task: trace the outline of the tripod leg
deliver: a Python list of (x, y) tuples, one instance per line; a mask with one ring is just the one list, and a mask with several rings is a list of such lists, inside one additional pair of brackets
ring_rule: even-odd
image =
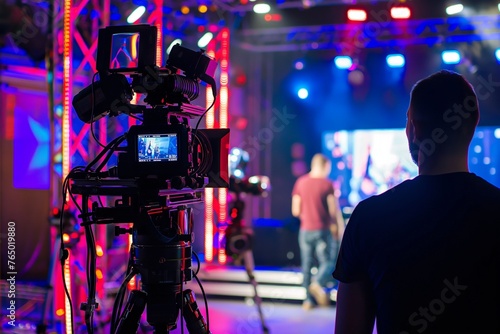
[(208, 326), (200, 311), (196, 302), (194, 294), (191, 289), (184, 290), (182, 303), (183, 317), (186, 322), (186, 326), (190, 334), (212, 334), (209, 330)]
[(263, 332), (267, 334), (269, 331), (268, 327), (266, 326), (262, 310), (262, 301), (258, 294), (257, 287), (257, 282), (254, 275), (253, 271), (255, 266), (254, 263), (253, 254), (251, 250), (245, 250), (241, 255), (243, 258), (245, 263), (245, 267), (249, 280), (252, 285), (254, 289), (254, 300), (257, 306), (258, 311), (261, 322)]
[(130, 294), (129, 298), (117, 325), (116, 330), (114, 334), (135, 334), (139, 326), (140, 319), (146, 305), (147, 295), (145, 292), (137, 290), (133, 290)]

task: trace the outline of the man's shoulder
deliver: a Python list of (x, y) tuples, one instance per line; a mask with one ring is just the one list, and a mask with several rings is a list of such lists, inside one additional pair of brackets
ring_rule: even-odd
[(305, 174), (300, 176), (296, 179), (295, 184), (296, 186), (301, 184), (308, 181), (306, 180), (310, 178), (309, 177), (308, 174)]
[(476, 174), (471, 173), (472, 182), (482, 189), (493, 194), (495, 194), (500, 197), (500, 188), (489, 182), (481, 177), (476, 175)]
[(410, 194), (414, 192), (419, 182), (415, 179), (408, 179), (397, 185), (385, 191), (380, 194), (372, 196), (362, 201), (363, 205), (368, 207), (374, 205), (379, 205), (384, 202), (391, 202), (403, 200), (405, 194)]
[[(410, 200), (415, 200), (418, 196), (435, 195), (434, 191), (443, 191), (443, 186), (447, 189), (446, 193), (455, 195), (463, 199), (462, 192), (467, 192), (464, 197), (480, 199), (489, 202), (496, 202), (500, 201), (500, 189), (491, 183), (473, 173), (456, 173), (452, 174), (445, 174), (428, 177), (424, 176), (418, 176), (412, 179), (409, 179), (393, 187), (378, 195), (372, 196), (359, 203), (364, 210), (370, 210), (370, 208), (383, 208), (385, 204), (391, 204), (392, 208), (400, 203), (406, 203)], [(455, 196), (439, 198), (443, 201), (452, 200)]]

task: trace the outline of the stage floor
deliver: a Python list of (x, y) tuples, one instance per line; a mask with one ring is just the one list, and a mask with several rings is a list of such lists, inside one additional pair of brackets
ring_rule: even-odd
[[(270, 302), (266, 301), (262, 305), (262, 309), (265, 323), (271, 334), (284, 334), (333, 333), (335, 318), (335, 306), (318, 308), (307, 311), (302, 310), (301, 303)], [(209, 299), (208, 302), (209, 311), (210, 329), (213, 334), (254, 334), (264, 333), (256, 305), (243, 299), (236, 300), (218, 299)], [(197, 301), (203, 315), (205, 313), (205, 308), (202, 300), (198, 296)], [(181, 330), (178, 328), (170, 333), (180, 334)], [(184, 333), (188, 333), (185, 329)]]
[[(253, 272), (258, 283), (257, 288), (259, 296), (263, 299), (262, 308), (264, 321), (270, 333), (302, 334), (307, 333), (333, 333), (335, 318), (335, 305), (336, 295), (331, 295), (331, 307), (316, 307), (308, 311), (302, 310), (302, 301), (305, 296), (305, 289), (301, 286), (302, 278), (299, 268), (281, 268), (257, 267)], [(198, 275), (207, 296), (209, 313), (209, 322), (211, 333), (216, 334), (235, 334), (266, 333), (263, 329), (257, 306), (253, 301), (254, 291), (244, 267), (226, 266), (202, 264)], [(36, 303), (32, 308), (31, 312), (24, 312), (20, 314), (19, 320), (26, 323), (31, 323), (31, 326), (10, 331), (8, 326), (2, 326), (2, 331), (20, 333), (33, 333), (34, 326), (39, 320), (44, 298), (44, 291), (39, 289), (25, 296), (26, 305)], [(98, 327), (96, 333), (109, 333), (109, 325), (108, 321), (114, 300), (115, 284), (105, 284), (104, 288), (108, 295), (103, 305), (105, 310), (100, 316), (96, 315), (94, 324)], [(206, 310), (201, 290), (194, 278), (185, 285), (184, 289), (192, 289), (196, 294), (197, 304), (206, 321)], [(79, 316), (80, 312), (75, 309), (75, 334), (85, 334), (86, 330)], [(141, 327), (137, 333), (152, 333), (152, 329), (147, 326), (145, 316), (146, 310), (142, 317)], [(49, 328), (49, 333), (63, 333), (62, 323), (53, 323)], [(178, 328), (170, 332), (173, 334), (188, 334), (187, 328), (182, 332), (180, 316), (177, 323)], [(28, 286), (20, 286), (20, 291), (28, 292)]]
[[(327, 307), (316, 307), (308, 311), (303, 310), (301, 301), (297, 300), (271, 299), (265, 298), (262, 304), (262, 309), (264, 321), (269, 333), (276, 334), (304, 334), (315, 333), (320, 334), (333, 333), (336, 313), (335, 303)], [(219, 296), (209, 295), (207, 299), (209, 312), (209, 325), (212, 334), (254, 334), (266, 333), (263, 329), (257, 306), (251, 297), (231, 296)], [(24, 331), (20, 328), (13, 329), (4, 326), (0, 332), (11, 333), (34, 333), (34, 327), (39, 317), (30, 318), (33, 325), (30, 330), (25, 327)], [(94, 333), (98, 334), (109, 333), (109, 322), (98, 317), (95, 320), (95, 325), (101, 325)], [(83, 334), (88, 333), (79, 319), (75, 316), (75, 334)], [(140, 334), (153, 333), (145, 321), (146, 310), (141, 321), (141, 327), (138, 332)], [(196, 300), (202, 315), (207, 320), (205, 304), (201, 295), (197, 295)], [(64, 333), (62, 323), (58, 323), (50, 327), (48, 333)], [(189, 334), (184, 323), (184, 331), (180, 330), (182, 323), (179, 316), (177, 323), (178, 328), (169, 333), (174, 334)], [(220, 290), (227, 283), (220, 282)], [(107, 304), (111, 306), (113, 301), (109, 300)], [(41, 307), (35, 307), (39, 312)], [(40, 299), (40, 306), (44, 299)], [(26, 319), (20, 318), (21, 322)]]

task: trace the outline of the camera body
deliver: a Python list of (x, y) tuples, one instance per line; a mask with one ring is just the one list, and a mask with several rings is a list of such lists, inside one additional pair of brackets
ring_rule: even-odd
[(189, 175), (193, 170), (192, 134), (190, 128), (182, 124), (160, 124), (156, 125), (137, 125), (130, 128), (127, 134), (127, 153), (119, 153), (118, 164), (118, 178), (132, 178), (136, 177), (141, 178), (155, 177), (161, 179), (168, 179), (178, 176), (185, 177)]

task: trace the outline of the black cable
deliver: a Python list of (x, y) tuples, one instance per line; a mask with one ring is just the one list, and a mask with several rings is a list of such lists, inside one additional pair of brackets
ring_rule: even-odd
[(125, 134), (121, 136), (120, 136), (116, 142), (114, 141), (113, 140), (113, 145), (109, 147), (108, 151), (105, 157), (101, 163), (96, 169), (95, 172), (100, 172), (104, 167), (110, 159), (113, 154), (121, 143), (126, 140), (126, 136)]
[(82, 209), (76, 200), (76, 199), (70, 188), (69, 187), (68, 192), (73, 202), (77, 209), (80, 213), (81, 215), (82, 213)]
[(203, 297), (206, 310), (206, 315), (207, 329), (207, 333), (210, 333), (209, 316), (209, 311), (207, 298), (203, 287), (200, 281), (197, 276), (196, 274), (193, 275), (197, 282), (200, 288)]
[(204, 112), (200, 117), (197, 122), (195, 127), (194, 132), (196, 133), (197, 130), (201, 121), (209, 110), (214, 106), (216, 100), (216, 96), (217, 95), (213, 94), (213, 100), (211, 104)]
[(60, 249), (60, 256), (61, 270), (63, 283), (65, 294), (69, 304), (70, 308), (70, 318), (71, 324), (72, 334), (74, 333), (73, 309), (71, 297), (68, 289), (65, 275), (64, 271), (65, 263), (68, 258), (69, 254), (67, 250), (66, 250), (64, 246), (63, 233), (63, 221), (64, 211), (66, 203), (66, 193), (69, 188), (69, 176), (66, 176), (63, 182), (62, 192), (63, 200), (61, 208), (60, 217), (60, 222), (59, 227), (61, 248)]
[(87, 330), (89, 334), (94, 334), (93, 315), (95, 306), (96, 286), (96, 258), (95, 241), (93, 233), (91, 226), (87, 225), (85, 229), (87, 245), (87, 264), (86, 268), (88, 288), (88, 297), (85, 312), (85, 322), (87, 326)]
[(125, 278), (117, 294), (113, 308), (110, 330), (110, 334), (114, 334), (116, 330), (117, 323), (121, 315), (121, 310), (123, 303), (127, 286), (130, 281), (137, 273), (136, 269), (132, 269)]
[(126, 274), (124, 281), (120, 287), (119, 291), (116, 296), (114, 305), (113, 306), (113, 312), (111, 322), (112, 320), (111, 327), (112, 331), (111, 334), (114, 334), (114, 330), (115, 331), (119, 321), (124, 298), (125, 297), (126, 287), (134, 275), (139, 272), (133, 267), (132, 249), (132, 245), (129, 252), (129, 262), (127, 267)]
[(72, 169), (65, 178), (63, 182), (62, 191), (63, 202), (62, 202), (60, 222), (59, 230), (61, 241), (61, 247), (60, 249), (61, 253), (60, 258), (62, 271), (64, 290), (69, 303), (70, 309), (70, 314), (72, 331), (74, 331), (73, 307), (71, 297), (67, 285), (66, 279), (64, 275), (64, 268), (65, 262), (68, 258), (69, 254), (64, 246), (63, 233), (64, 235), (63, 226), (63, 218), (65, 207), (67, 203), (66, 198), (69, 193), (72, 200), (81, 214), (82, 210), (71, 191), (70, 182), (75, 173), (84, 171), (82, 166), (77, 166)]
[[(199, 118), (193, 131), (193, 140), (191, 146), (191, 150), (194, 154), (194, 150), (195, 138), (199, 137), (197, 135), (198, 128), (200, 124), (201, 121), (210, 109), (214, 106), (216, 99), (217, 95), (215, 90), (212, 90), (213, 98), (213, 100), (211, 104), (204, 112)], [(197, 170), (192, 173), (192, 175), (196, 174), (200, 169), (198, 166)]]
[[(85, 168), (85, 172), (88, 172), (93, 171), (91, 167), (95, 165), (98, 161), (102, 159), (102, 158), (106, 153), (110, 154), (114, 152), (113, 147), (116, 151), (116, 146), (122, 142), (126, 139), (126, 134), (124, 134), (114, 139), (107, 145), (104, 148)], [(107, 153), (110, 152), (111, 150), (111, 153)]]
[(193, 273), (195, 277), (199, 272), (201, 266), (200, 261), (200, 260), (196, 252), (194, 251), (193, 250), (193, 255), (195, 256), (197, 263), (197, 269), (195, 273)]
[(207, 326), (207, 333), (210, 333), (209, 326), (209, 321), (208, 304), (206, 295), (203, 287), (200, 281), (197, 276), (198, 273), (201, 267), (201, 263), (198, 254), (194, 251), (193, 250), (193, 255), (195, 256), (197, 263), (197, 270), (193, 274), (202, 292), (202, 295), (203, 297), (206, 310)]

